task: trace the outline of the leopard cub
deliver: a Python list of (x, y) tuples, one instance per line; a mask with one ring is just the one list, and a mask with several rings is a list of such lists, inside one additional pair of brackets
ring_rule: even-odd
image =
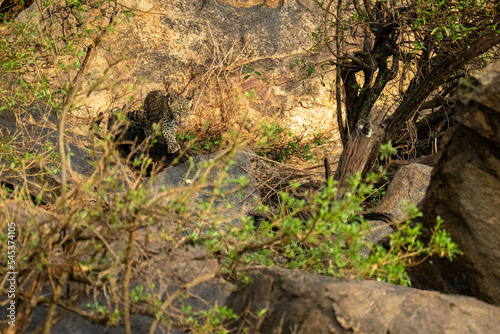
[(178, 127), (183, 125), (191, 111), (192, 99), (185, 98), (174, 92), (167, 93), (160, 90), (156, 90), (149, 93), (145, 100), (141, 117), (142, 126), (147, 136), (153, 135), (153, 124), (159, 124), (162, 134), (158, 139), (159, 143), (166, 145), (168, 153), (174, 153), (180, 150), (180, 146), (176, 139), (176, 134)]

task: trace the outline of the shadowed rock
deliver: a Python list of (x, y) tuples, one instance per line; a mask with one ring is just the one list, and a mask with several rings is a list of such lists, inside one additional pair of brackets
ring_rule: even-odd
[(447, 260), (433, 259), (411, 271), (412, 281), (421, 287), (469, 294), (500, 306), (500, 226), (499, 222), (500, 210), (500, 62), (496, 62), (488, 67), (481, 73), (463, 82), (458, 89), (459, 98), (463, 102), (458, 111), (463, 113), (463, 123), (448, 134), (447, 140), (443, 145), (439, 160), (433, 171), (430, 184), (423, 204), (424, 224), (429, 228), (435, 225), (437, 215), (443, 217), (445, 228), (464, 253), (451, 263)]

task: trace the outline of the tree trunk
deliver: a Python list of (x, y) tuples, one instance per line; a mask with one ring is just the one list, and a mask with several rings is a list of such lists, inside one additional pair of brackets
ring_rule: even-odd
[[(378, 149), (382, 138), (380, 135), (376, 135), (372, 128), (367, 124), (362, 129), (358, 126), (351, 135), (346, 145), (345, 146), (339, 161), (338, 168), (335, 178), (339, 183), (339, 190), (337, 196), (339, 199), (344, 195), (347, 185), (348, 178), (358, 172), (365, 174), (376, 159), (378, 153)], [(344, 171), (341, 173), (337, 172), (340, 170)]]
[(434, 91), (466, 63), (482, 54), (494, 46), (500, 43), (500, 34), (491, 31), (478, 38), (468, 46), (439, 63), (430, 73), (415, 84), (410, 86), (404, 95), (404, 99), (391, 116), (380, 126), (367, 123), (363, 119), (359, 120), (341, 155), (335, 179), (339, 181), (339, 198), (344, 194), (348, 178), (359, 172), (365, 174), (375, 163), (380, 143), (391, 141), (395, 142), (405, 128), (408, 121), (414, 117), (420, 106), (429, 96)]

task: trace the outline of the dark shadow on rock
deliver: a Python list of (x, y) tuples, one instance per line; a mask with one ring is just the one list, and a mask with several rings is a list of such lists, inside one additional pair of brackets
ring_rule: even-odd
[(463, 123), (448, 134), (440, 155), (439, 160), (433, 171), (429, 187), (423, 203), (423, 225), (430, 230), (435, 224), (438, 215), (444, 220), (443, 227), (449, 232), (453, 241), (457, 243), (464, 254), (450, 262), (446, 259), (431, 258), (421, 265), (409, 270), (412, 282), (421, 288), (467, 294), (500, 306), (500, 225), (498, 221), (500, 214), (500, 62), (496, 62), (472, 78), (461, 83), (457, 90), (461, 103), (456, 106), (463, 115)]
[[(126, 159), (130, 157), (130, 161), (132, 162), (143, 155), (147, 155), (152, 159), (152, 163), (146, 170), (146, 176), (150, 176), (153, 169), (159, 170), (177, 163), (186, 161), (192, 152), (186, 148), (183, 143), (179, 143), (181, 148), (178, 152), (172, 153), (168, 153), (168, 146), (160, 143), (156, 143), (151, 147), (147, 149), (145, 147), (145, 142), (147, 138), (144, 129), (133, 122), (128, 123), (130, 124), (120, 124), (117, 133), (113, 136), (113, 140), (117, 143), (117, 147), (122, 157)], [(114, 113), (108, 118), (106, 120), (108, 129), (114, 126), (118, 121)], [(97, 117), (97, 122), (104, 118), (102, 114)], [(137, 169), (141, 166), (131, 166)], [(127, 115), (131, 115), (130, 111)], [(139, 145), (140, 149), (136, 149)]]

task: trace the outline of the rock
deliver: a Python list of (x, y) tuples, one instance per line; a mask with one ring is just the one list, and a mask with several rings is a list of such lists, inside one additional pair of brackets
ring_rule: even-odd
[[(176, 330), (183, 326), (183, 306), (190, 306), (193, 312), (206, 310), (214, 305), (223, 305), (227, 300), (234, 286), (216, 275), (219, 268), (217, 263), (208, 252), (199, 248), (186, 247), (177, 250), (170, 254), (164, 253), (154, 256), (147, 264), (143, 262), (135, 265), (136, 269), (131, 284), (131, 291), (141, 285), (144, 289), (144, 293), (153, 293), (158, 295), (158, 299), (164, 301), (181, 286), (205, 275), (214, 277), (183, 291), (189, 298), (177, 298), (168, 309), (168, 314), (171, 328), (160, 323), (156, 329), (155, 333), (164, 333), (165, 331), (173, 333), (184, 333), (184, 331)], [(74, 333), (83, 334), (101, 333), (116, 334), (124, 332), (123, 325), (111, 327), (93, 323), (74, 313), (70, 312), (53, 326), (51, 333), (58, 334)], [(132, 333), (147, 333), (154, 319), (155, 318), (139, 314), (131, 314), (131, 327)], [(38, 306), (35, 310), (29, 331), (33, 331), (45, 321), (45, 307)], [(93, 290), (81, 296), (75, 304), (78, 309), (87, 312), (91, 310), (85, 305), (94, 303)], [(99, 292), (97, 298), (101, 305), (107, 305), (106, 298)], [(151, 283), (154, 283), (155, 287), (151, 289)], [(116, 283), (121, 287), (121, 280)]]
[[(250, 270), (251, 283), (235, 292), (230, 297), (226, 305), (244, 318), (231, 325), (233, 330), (242, 326), (254, 328), (254, 332), (263, 333), (410, 333), (418, 334), (445, 333), (492, 333), (500, 330), (500, 309), (470, 297), (445, 295), (435, 292), (423, 291), (376, 281), (339, 280), (333, 278), (305, 272), (273, 268)], [(261, 318), (257, 318), (258, 311), (267, 310)]]
[[(56, 227), (57, 223), (53, 216), (49, 214), (45, 211), (39, 208), (33, 209), (30, 210), (21, 204), (11, 201), (5, 201), (1, 207), (0, 205), (0, 221), (5, 222), (11, 222), (15, 223), (16, 229), (18, 234), (20, 230), (27, 230), (31, 224), (36, 224), (39, 234), (47, 234)], [(7, 231), (8, 226), (6, 224), (2, 226), (1, 233), (7, 234), (8, 230)]]
[[(195, 205), (203, 201), (209, 201), (214, 195), (214, 184), (220, 183), (222, 193), (216, 196), (213, 205), (214, 211), (225, 218), (231, 218), (245, 215), (255, 204), (259, 197), (259, 193), (256, 184), (255, 178), (252, 173), (253, 168), (251, 158), (253, 153), (244, 151), (236, 153), (230, 160), (234, 162), (228, 168), (224, 177), (220, 179), (224, 172), (220, 169), (224, 167), (220, 162), (210, 166), (210, 162), (222, 158), (221, 163), (225, 158), (218, 152), (204, 156), (194, 156), (191, 160), (165, 170), (161, 172), (152, 180), (148, 178), (143, 182), (148, 182), (153, 181), (153, 193), (159, 193), (163, 188), (168, 189), (179, 187), (187, 189), (199, 183), (201, 178), (204, 176), (207, 186), (193, 194), (192, 203)], [(246, 178), (248, 182), (245, 186), (241, 187), (238, 181), (242, 178)], [(239, 219), (235, 218), (232, 223), (237, 223)], [(232, 208), (225, 208), (229, 203)]]
[[(94, 324), (75, 313), (70, 312), (53, 325), (50, 332), (52, 334), (66, 334), (70, 333), (75, 334), (121, 334), (125, 332), (123, 326), (113, 327), (100, 324)], [(148, 333), (152, 320), (150, 317), (139, 315), (131, 315), (131, 329), (132, 333)], [(38, 306), (34, 311), (32, 321), (26, 332), (33, 332), (44, 323), (47, 308)], [(180, 331), (173, 329), (170, 333), (175, 334), (185, 333), (184, 331)], [(161, 327), (156, 329), (155, 334), (159, 334), (164, 333)], [(89, 298), (83, 302), (93, 303), (93, 299)]]
[[(134, 256), (135, 260), (130, 284), (131, 290), (142, 285), (144, 293), (152, 293), (158, 296), (158, 299), (164, 301), (182, 286), (189, 284), (196, 279), (205, 278), (192, 286), (182, 290), (190, 298), (176, 298), (166, 312), (170, 319), (170, 327), (160, 323), (155, 333), (180, 333), (183, 323), (183, 306), (190, 306), (193, 312), (206, 310), (215, 305), (224, 305), (234, 286), (218, 276), (219, 268), (217, 260), (213, 259), (209, 252), (198, 247), (181, 246), (178, 242), (174, 248), (158, 233), (147, 235), (145, 230), (138, 230)], [(123, 324), (113, 327), (100, 323), (93, 323), (76, 313), (58, 308), (56, 312), (63, 317), (55, 316), (58, 320), (51, 329), (51, 333), (58, 334), (75, 333), (79, 334), (102, 333), (124, 333)], [(72, 276), (70, 283), (62, 289), (62, 300), (74, 306), (76, 310), (89, 314), (93, 312), (87, 305), (93, 305), (96, 299), (102, 305), (122, 308), (121, 303), (116, 304), (106, 299), (101, 290), (95, 292), (91, 287), (83, 288), (82, 279), (86, 274), (76, 273), (80, 281)], [(31, 216), (27, 209), (15, 204), (10, 203), (0, 208), (0, 219), (15, 222), (20, 231), (25, 228)], [(154, 319), (141, 313), (137, 305), (132, 303), (131, 327), (133, 333), (147, 333)], [(53, 217), (35, 207), (33, 217), (40, 231), (46, 233), (57, 225)], [(34, 332), (44, 324), (47, 305), (37, 305), (25, 332)], [(122, 267), (110, 266), (106, 270), (115, 280), (115, 287), (121, 287), (123, 274)], [(64, 258), (54, 254), (50, 259), (52, 273), (57, 273), (57, 265), (67, 263)], [(111, 250), (115, 253), (123, 252), (123, 245), (121, 240), (112, 241), (108, 239)], [(6, 319), (7, 293), (0, 297), (0, 303), (5, 306), (0, 307), (0, 318)], [(47, 279), (41, 293), (45, 296), (52, 296), (52, 286)], [(25, 282), (22, 290), (28, 289), (30, 284)], [(107, 292), (107, 299), (114, 295)], [(145, 245), (146, 236), (150, 244)], [(18, 317), (17, 321), (27, 321)], [(85, 241), (80, 245), (85, 247)], [(71, 302), (66, 298), (71, 296)]]
[(429, 184), (432, 168), (426, 165), (420, 164), (409, 164), (411, 165), (404, 166), (397, 172), (381, 202), (377, 205), (374, 211), (387, 213), (391, 214), (396, 221), (404, 219), (406, 215), (404, 210), (405, 206), (405, 202), (410, 202), (417, 206), (422, 201), (425, 196), (426, 191)]
[[(406, 201), (417, 205), (422, 201), (425, 195), (430, 179), (432, 168), (426, 165), (418, 164), (411, 164), (402, 167), (395, 175), (384, 196), (380, 203), (374, 209), (375, 212), (379, 212), (389, 214), (395, 222), (402, 221), (406, 216), (404, 209)], [(375, 228), (366, 239), (375, 243), (383, 239), (393, 232), (393, 228), (387, 225), (384, 221), (370, 221)]]
[(465, 293), (500, 306), (500, 227), (498, 220), (500, 213), (500, 106), (499, 102), (500, 72), (500, 62), (496, 62), (461, 85), (458, 90), (461, 101), (467, 104), (459, 107), (459, 112), (463, 113), (463, 123), (451, 132), (442, 147), (439, 160), (433, 171), (427, 194), (423, 203), (424, 223), (428, 228), (434, 225), (439, 214), (444, 221), (444, 227), (450, 234), (453, 241), (457, 242), (464, 255), (450, 263), (447, 259), (429, 261), (412, 273), (412, 280), (425, 288)]
[[(40, 194), (44, 203), (52, 203), (56, 196), (60, 196), (60, 173), (57, 169), (59, 165), (58, 136), (57, 126), (59, 121), (48, 106), (42, 104), (32, 105), (15, 115), (12, 109), (7, 108), (0, 111), (0, 134), (4, 139), (12, 135), (12, 139), (6, 142), (14, 151), (26, 152), (33, 156), (43, 156), (43, 159), (35, 159), (23, 170), (27, 182), (23, 181), (24, 177), (19, 175), (16, 171), (24, 169), (8, 157), (1, 160), (0, 180), (14, 186), (26, 187), (34, 198)], [(71, 152), (70, 163), (72, 172), (68, 174), (68, 184), (70, 185), (89, 176), (95, 169), (91, 164), (92, 158), (89, 154), (91, 146), (87, 138), (77, 135), (78, 131), (68, 121), (64, 145), (66, 153)]]
[(16, 19), (20, 13), (21, 13), (35, 2), (34, 0), (21, 1), (9, 0), (0, 0), (0, 12), (3, 16), (3, 20), (6, 22)]
[[(218, 263), (207, 250), (197, 247), (185, 246), (177, 249), (170, 253), (165, 251), (154, 257), (149, 265), (143, 265), (131, 283), (132, 287), (141, 285), (145, 287), (145, 291), (151, 291), (158, 294), (160, 299), (164, 301), (178, 289), (185, 284), (189, 284), (198, 279), (198, 283), (185, 290), (186, 294), (190, 297), (175, 300), (169, 309), (170, 317), (174, 325), (182, 323), (182, 310), (183, 306), (190, 306), (193, 312), (209, 309), (215, 305), (222, 305), (226, 302), (234, 287), (234, 285), (226, 281), (217, 275), (220, 268)], [(151, 283), (155, 283), (155, 287), (151, 289)]]
[[(168, 310), (168, 315), (170, 319), (170, 328), (160, 323), (154, 333), (163, 333), (167, 331), (171, 333), (185, 333), (177, 329), (183, 325), (182, 306), (191, 306), (193, 313), (208, 309), (214, 305), (223, 305), (227, 300), (234, 286), (216, 275), (219, 267), (216, 260), (212, 259), (209, 253), (199, 248), (186, 247), (178, 250), (168, 256), (161, 254), (154, 257), (151, 265), (140, 265), (141, 271), (135, 273), (131, 282), (131, 290), (138, 286), (144, 286), (144, 294), (149, 292), (157, 294), (160, 300), (165, 300), (181, 286), (205, 275), (214, 277), (183, 291), (185, 294), (189, 294), (190, 298), (177, 298)], [(85, 334), (101, 333), (116, 334), (125, 332), (123, 326), (107, 326), (93, 323), (74, 312), (68, 312), (53, 325), (51, 330), (51, 334), (64, 334), (68, 333)], [(153, 321), (153, 317), (139, 314), (131, 314), (131, 327), (132, 333), (147, 333)], [(37, 306), (34, 310), (30, 324), (27, 329), (27, 333), (34, 331), (44, 323), (46, 314), (46, 306)], [(86, 294), (78, 290), (79, 297), (74, 306), (81, 311), (91, 313), (87, 305), (94, 304), (94, 291), (90, 291)], [(97, 292), (96, 297), (101, 305), (108, 305), (102, 293)], [(52, 294), (51, 285), (47, 282), (43, 294), (48, 295)], [(0, 308), (0, 316), (5, 317), (6, 306)], [(155, 283), (155, 287), (151, 289), (151, 283)], [(56, 312), (64, 312), (60, 307)], [(119, 287), (122, 282), (118, 281)]]
[[(149, 91), (164, 88), (164, 79), (171, 83), (170, 89), (181, 92), (190, 80), (192, 71), (196, 76), (186, 89), (187, 96), (195, 94), (195, 107), (189, 121), (193, 127), (218, 122), (228, 126), (230, 121), (241, 122), (249, 116), (259, 121), (264, 116), (298, 134), (305, 130), (310, 136), (315, 132), (325, 132), (335, 127), (335, 105), (331, 98), (329, 85), (321, 85), (322, 80), (326, 83), (334, 81), (334, 72), (326, 72), (323, 78), (307, 78), (309, 65), (319, 64), (329, 56), (325, 48), (312, 53), (309, 49), (315, 44), (310, 35), (323, 25), (324, 12), (314, 0), (291, 1), (277, 0), (236, 1), (198, 1), (187, 3), (183, 0), (160, 0), (140, 1), (130, 0), (125, 4), (133, 9), (135, 1), (138, 9), (128, 23), (124, 21), (116, 27), (117, 32), (106, 36), (101, 45), (112, 46), (99, 49), (95, 59), (90, 66), (87, 87), (109, 69), (109, 80), (134, 86), (140, 78), (147, 78), (148, 82), (141, 86), (140, 93), (134, 99), (139, 107)], [(85, 107), (96, 113), (105, 112), (129, 102), (126, 95), (119, 89), (103, 91), (95, 91), (85, 98)], [(141, 11), (151, 6), (150, 13)], [(247, 99), (249, 93), (256, 98)], [(117, 59), (124, 60), (115, 65)], [(298, 65), (291, 70), (291, 64)]]

